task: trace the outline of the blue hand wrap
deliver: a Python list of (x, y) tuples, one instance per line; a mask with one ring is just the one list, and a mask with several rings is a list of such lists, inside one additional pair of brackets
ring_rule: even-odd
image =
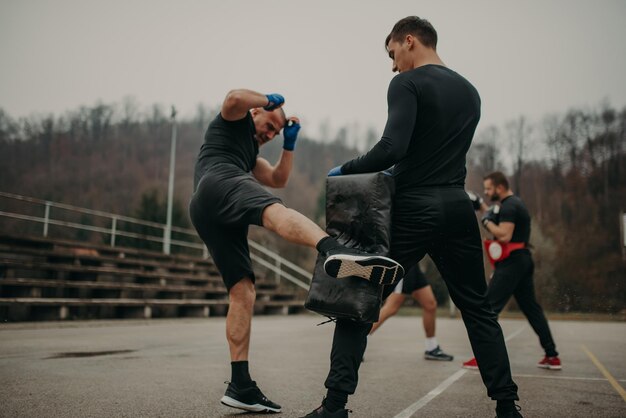
[(294, 151), (298, 133), (301, 128), (300, 124), (292, 121), (288, 121), (283, 130), (283, 134), (284, 140), (283, 145), (283, 149), (290, 151)]
[(268, 111), (272, 111), (279, 107), (283, 104), (285, 100), (283, 96), (279, 94), (273, 93), (274, 94), (270, 94), (266, 95), (266, 96), (268, 100), (268, 104), (263, 108)]

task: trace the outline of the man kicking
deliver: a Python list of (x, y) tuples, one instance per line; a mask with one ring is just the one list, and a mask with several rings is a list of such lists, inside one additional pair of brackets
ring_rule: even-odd
[[(249, 90), (230, 91), (224, 101), (220, 112), (209, 125), (195, 166), (194, 177), (194, 192), (190, 202), (190, 218), (200, 237), (207, 247), (228, 291), (229, 307), (226, 322), (226, 335), (230, 350), (232, 377), (221, 403), (232, 407), (254, 412), (281, 412), (281, 407), (267, 398), (252, 379), (249, 372), (248, 357), (252, 316), (255, 299), (255, 276), (252, 268), (247, 239), (249, 225), (263, 226), (291, 242), (315, 248), (327, 258), (326, 272), (333, 277), (357, 276), (382, 284), (390, 284), (400, 279), (404, 273), (401, 266), (389, 258), (367, 254), (341, 246), (313, 222), (299, 213), (284, 206), (280, 200), (262, 186), (280, 188), (286, 185), (293, 166), (293, 156), (300, 125), (297, 117), (287, 118), (282, 108), (284, 98), (277, 94), (266, 95)], [(258, 156), (259, 147), (272, 140), (282, 129), (284, 138), (282, 154), (275, 166)]]
[(370, 336), (389, 318), (397, 313), (404, 303), (407, 296), (410, 296), (419, 303), (422, 309), (422, 320), (425, 333), (426, 336), (424, 358), (428, 360), (443, 361), (452, 361), (454, 357), (444, 352), (440, 347), (435, 336), (435, 329), (437, 302), (433, 293), (432, 288), (418, 264), (410, 269), (400, 281), (396, 284), (393, 292), (387, 298), (380, 312), (379, 321), (374, 324), (369, 334)]

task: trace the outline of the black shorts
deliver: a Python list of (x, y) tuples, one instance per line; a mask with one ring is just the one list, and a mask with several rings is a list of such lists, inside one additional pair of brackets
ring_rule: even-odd
[(403, 294), (407, 295), (411, 295), (415, 291), (423, 288), (429, 285), (425, 275), (421, 270), (417, 264), (409, 270), (405, 275), (396, 285), (393, 293)]
[(246, 276), (254, 282), (255, 278), (252, 268), (247, 239), (249, 225), (262, 225), (262, 215), (265, 208), (273, 203), (283, 203), (280, 199), (269, 192), (252, 175), (231, 164), (220, 163), (214, 165), (202, 176), (192, 197), (189, 206), (190, 218), (200, 237), (206, 245), (228, 290)]

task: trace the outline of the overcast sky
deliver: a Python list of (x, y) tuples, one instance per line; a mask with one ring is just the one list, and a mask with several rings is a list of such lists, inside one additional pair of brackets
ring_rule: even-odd
[(82, 105), (92, 105), (99, 100), (112, 104), (133, 95), (144, 108), (154, 103), (177, 106), (183, 116), (192, 116), (198, 103), (217, 107), (231, 88), (250, 88), (264, 93), (277, 92), (286, 96), (286, 112), (302, 116), (305, 134), (318, 136), (320, 124), (327, 120), (333, 129), (343, 125), (373, 126), (380, 134), (386, 119), (386, 91), (393, 74), (382, 44), (396, 20), (412, 14), (429, 19), (439, 33), (438, 52), (445, 63), (471, 81), (481, 94), (483, 106), (481, 126), (500, 125), (523, 114), (535, 121), (548, 112), (560, 112), (572, 107), (596, 106), (604, 98), (617, 107), (626, 105), (626, 1), (478, 1), (329, 1), (266, 0), (262, 1), (57, 0), (51, 1), (0, 0), (0, 107), (14, 117), (45, 113), (59, 114)]

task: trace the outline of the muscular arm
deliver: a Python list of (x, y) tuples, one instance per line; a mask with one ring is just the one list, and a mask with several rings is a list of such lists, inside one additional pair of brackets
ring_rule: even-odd
[(268, 103), (268, 98), (263, 94), (249, 90), (241, 89), (231, 90), (227, 95), (222, 105), (221, 114), (224, 119), (228, 121), (234, 121), (242, 119), (250, 109), (266, 106)]
[(497, 240), (503, 243), (507, 243), (511, 241), (515, 226), (514, 222), (501, 222), (497, 225), (493, 222), (489, 222), (486, 226), (490, 233), (492, 233)]
[(414, 88), (402, 75), (398, 75), (391, 81), (388, 91), (388, 118), (382, 138), (368, 153), (344, 164), (341, 169), (343, 174), (353, 174), (382, 171), (397, 163), (407, 152), (417, 118), (417, 97)]
[(291, 151), (283, 150), (277, 163), (273, 167), (266, 159), (259, 157), (257, 158), (255, 167), (253, 170), (253, 175), (260, 183), (273, 188), (282, 188), (286, 186), (293, 164), (293, 152)]

